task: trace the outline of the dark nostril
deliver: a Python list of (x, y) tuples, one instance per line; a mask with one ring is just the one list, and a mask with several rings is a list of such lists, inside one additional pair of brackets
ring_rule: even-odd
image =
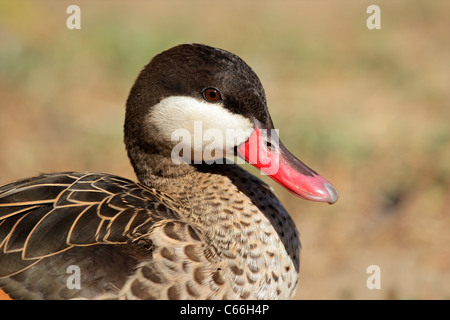
[(265, 143), (265, 145), (268, 151), (269, 150), (271, 152), (275, 152), (277, 149), (276, 144), (273, 143), (268, 140), (266, 140)]

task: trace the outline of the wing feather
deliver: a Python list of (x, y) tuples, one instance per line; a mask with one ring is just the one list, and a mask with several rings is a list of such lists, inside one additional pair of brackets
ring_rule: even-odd
[(32, 178), (16, 181), (0, 187), (0, 278), (16, 273), (30, 266), (45, 257), (57, 254), (76, 246), (83, 246), (101, 243), (116, 244), (132, 242), (148, 232), (155, 222), (165, 218), (177, 216), (176, 206), (168, 207), (172, 202), (170, 198), (164, 201), (163, 196), (154, 190), (124, 178), (106, 174), (78, 172), (64, 172), (66, 173), (45, 174)]

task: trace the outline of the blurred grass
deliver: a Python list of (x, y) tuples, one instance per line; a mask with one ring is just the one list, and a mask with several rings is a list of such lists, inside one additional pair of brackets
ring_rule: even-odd
[[(57, 1), (0, 1), (0, 184), (42, 172), (80, 170), (107, 172), (134, 178), (122, 141), (122, 125), (127, 94), (140, 69), (156, 54), (178, 43), (199, 42), (223, 48), (238, 54), (254, 68), (265, 86), (273, 119), (285, 144), (304, 161), (335, 184), (341, 192), (341, 198), (337, 204), (330, 206), (299, 200), (269, 181), (293, 216), (301, 233), (303, 246), (300, 284), (296, 299), (450, 299), (450, 126), (450, 36), (450, 3), (443, 1), (376, 1), (381, 8), (382, 30), (370, 31), (365, 26), (369, 1), (287, 1), (281, 2), (258, 1), (127, 1), (77, 1), (82, 13), (82, 30), (70, 31), (65, 27), (67, 2)], [(373, 291), (366, 288), (366, 267), (372, 264), (380, 265), (382, 274), (382, 289)]]

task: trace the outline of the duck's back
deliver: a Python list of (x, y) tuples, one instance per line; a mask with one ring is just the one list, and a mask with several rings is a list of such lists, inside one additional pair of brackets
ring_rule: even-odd
[[(140, 242), (139, 238), (147, 234), (158, 221), (179, 217), (171, 207), (171, 200), (166, 197), (162, 206), (161, 195), (154, 190), (117, 176), (93, 173), (68, 172), (43, 175), (11, 183), (0, 188), (0, 284), (12, 298), (41, 299), (93, 298), (116, 293), (136, 267), (140, 260), (151, 257), (151, 243)], [(79, 276), (81, 288), (73, 287), (68, 283)]]
[(288, 298), (293, 294), (297, 280), (299, 243), (295, 227), (284, 209), (266, 185), (245, 171), (234, 166), (227, 166), (227, 170), (236, 167), (230, 175), (207, 173), (199, 173), (195, 187), (177, 191), (174, 197), (117, 176), (91, 173), (64, 173), (50, 174), (11, 183), (0, 188), (0, 249), (0, 285), (12, 298), (33, 299), (107, 298), (118, 299), (187, 299)]

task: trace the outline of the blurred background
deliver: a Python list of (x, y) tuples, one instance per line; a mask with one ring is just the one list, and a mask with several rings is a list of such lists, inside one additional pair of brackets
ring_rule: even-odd
[[(352, 1), (176, 1), (50, 1), (0, 0), (0, 185), (17, 179), (53, 171), (91, 171), (112, 173), (135, 179), (122, 142), (125, 101), (132, 84), (141, 68), (156, 54), (179, 43), (198, 42), (222, 48), (237, 54), (253, 68), (264, 84), (272, 117), (283, 141), (293, 153), (333, 183), (340, 191), (341, 199), (333, 206), (298, 199), (268, 180), (295, 220), (302, 239), (301, 272), (296, 299), (450, 299), (450, 1)], [(381, 30), (370, 30), (366, 27), (367, 7), (375, 3), (381, 7)], [(81, 30), (68, 30), (66, 7), (75, 3), (81, 8)], [(381, 290), (369, 290), (366, 285), (368, 265), (379, 265), (381, 272)]]

